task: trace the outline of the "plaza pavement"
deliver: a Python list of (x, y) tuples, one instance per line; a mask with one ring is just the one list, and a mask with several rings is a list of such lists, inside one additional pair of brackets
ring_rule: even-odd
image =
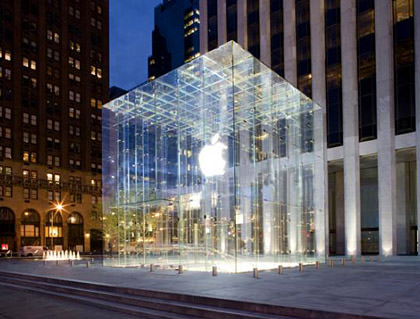
[(54, 262), (47, 263), (31, 261), (8, 260), (4, 259), (0, 260), (0, 270), (85, 281), (127, 287), (213, 297), (310, 309), (374, 316), (385, 318), (420, 318), (420, 257), (412, 257), (391, 257), (378, 261), (358, 261), (354, 264), (349, 261), (343, 267), (338, 259), (332, 268), (322, 263), (320, 269), (308, 266), (300, 273), (296, 268), (284, 270), (280, 276), (277, 271), (260, 272), (260, 279), (254, 279), (250, 273), (232, 274), (219, 274), (216, 278), (209, 273), (187, 271), (179, 275), (173, 270), (160, 270), (150, 273), (148, 268), (117, 268), (103, 267), (98, 263), (86, 268), (85, 263), (72, 267), (64, 261), (57, 266)]

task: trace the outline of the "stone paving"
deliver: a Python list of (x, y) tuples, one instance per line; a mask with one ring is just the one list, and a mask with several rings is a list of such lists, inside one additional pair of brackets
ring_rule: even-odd
[(0, 319), (42, 319), (49, 318), (72, 319), (109, 319), (116, 318), (121, 319), (126, 318), (130, 318), (134, 319), (135, 317), (124, 314), (108, 311), (95, 307), (51, 297), (8, 287), (0, 285), (0, 293), (1, 299), (0, 306)]
[(296, 269), (285, 269), (281, 275), (274, 271), (260, 272), (260, 279), (254, 279), (250, 273), (234, 274), (220, 274), (216, 277), (212, 277), (211, 273), (189, 272), (179, 275), (174, 271), (160, 270), (150, 273), (148, 268), (115, 268), (103, 267), (99, 264), (86, 268), (84, 264), (71, 267), (66, 263), (57, 265), (53, 261), (45, 266), (42, 262), (7, 260), (0, 260), (0, 270), (35, 274), (137, 288), (142, 288), (151, 290), (175, 292), (193, 295), (198, 295), (287, 306), (357, 314), (373, 315), (385, 318), (420, 318), (420, 257), (392, 257), (376, 262), (369, 261), (352, 263), (348, 261), (344, 267), (337, 259), (332, 269), (323, 263), (318, 270), (313, 267), (305, 267), (301, 273)]

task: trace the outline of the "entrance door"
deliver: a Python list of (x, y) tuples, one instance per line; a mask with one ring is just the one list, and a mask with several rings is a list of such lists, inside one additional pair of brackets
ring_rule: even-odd
[(68, 248), (71, 250), (75, 250), (84, 251), (83, 247), (84, 247), (83, 221), (83, 217), (78, 213), (76, 212), (72, 212), (74, 213), (71, 213), (67, 221), (68, 225)]

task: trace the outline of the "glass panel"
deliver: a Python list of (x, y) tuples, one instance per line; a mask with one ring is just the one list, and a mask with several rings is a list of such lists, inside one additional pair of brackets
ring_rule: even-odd
[(324, 142), (322, 109), (234, 42), (230, 42), (153, 81), (138, 87), (106, 105), (104, 110), (103, 149), (104, 220), (105, 244), (109, 251), (118, 252), (118, 258), (104, 260), (105, 265), (153, 264), (174, 269), (182, 264), (186, 269), (208, 271), (215, 265), (222, 272), (250, 271), (254, 266), (263, 269), (276, 268), (280, 263), (289, 267), (300, 262), (311, 263), (322, 259), (325, 253), (324, 234), (324, 205), (320, 190), (324, 184)]

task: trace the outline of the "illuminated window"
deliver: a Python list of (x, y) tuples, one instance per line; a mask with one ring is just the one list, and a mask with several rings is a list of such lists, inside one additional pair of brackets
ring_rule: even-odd
[(23, 154), (23, 161), (25, 162), (29, 162), (29, 153), (28, 151), (24, 151)]
[(35, 115), (31, 115), (31, 125), (36, 126), (37, 124), (37, 116)]
[(37, 154), (36, 152), (32, 152), (31, 155), (31, 163), (37, 163)]
[(22, 64), (24, 67), (29, 67), (29, 62), (28, 58), (25, 58), (24, 56)]
[(9, 147), (5, 147), (5, 158), (11, 159), (12, 157), (12, 149)]
[(23, 132), (23, 142), (25, 143), (29, 143), (29, 133), (27, 132)]

